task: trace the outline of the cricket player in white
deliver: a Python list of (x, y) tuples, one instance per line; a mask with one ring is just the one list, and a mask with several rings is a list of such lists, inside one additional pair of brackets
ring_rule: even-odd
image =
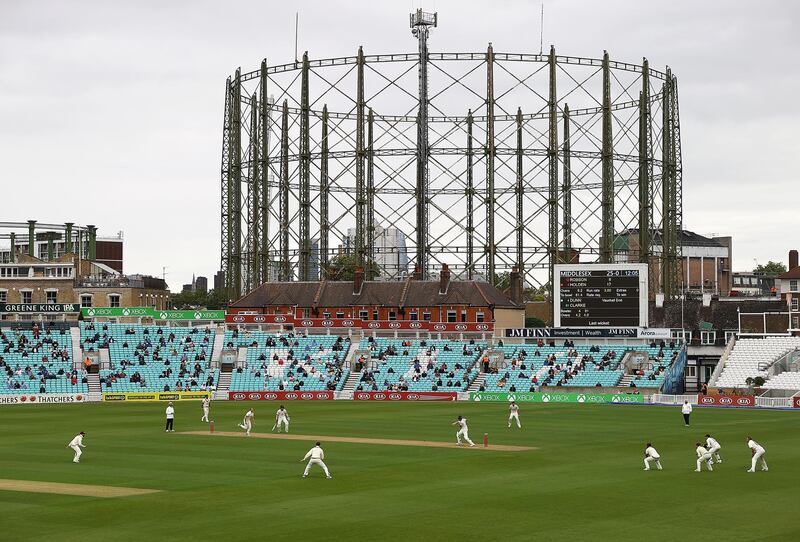
[(456, 434), (457, 440), (457, 445), (462, 445), (462, 437), (468, 443), (471, 448), (475, 446), (474, 442), (470, 440), (468, 432), (467, 420), (461, 416), (458, 416), (458, 419), (451, 424), (459, 428)]
[(252, 427), (252, 422), (254, 418), (254, 409), (250, 408), (246, 413), (242, 424), (239, 424), (239, 427), (246, 430), (246, 435), (250, 436), (250, 432)]
[(713, 471), (713, 457), (711, 453), (709, 453), (707, 449), (701, 445), (698, 441), (696, 444), (696, 449), (697, 459), (695, 472), (701, 472), (701, 468), (703, 463), (705, 462), (709, 471)]
[(758, 443), (748, 436), (747, 439), (747, 445), (751, 450), (752, 454), (752, 458), (751, 467), (747, 472), (754, 473), (758, 460), (761, 459), (762, 465), (762, 471), (768, 471), (768, 467), (766, 462), (764, 458), (765, 453), (765, 449)]
[(208, 418), (209, 413), (210, 401), (208, 397), (205, 397), (202, 401), (202, 406), (203, 415), (200, 421), (209, 422), (209, 416)]
[(281, 431), (281, 427), (283, 426), (287, 434), (289, 431), (289, 423), (290, 419), (286, 410), (282, 404), (276, 413), (276, 420), (275, 424), (279, 434)]
[(651, 443), (647, 443), (644, 455), (644, 471), (650, 471), (650, 462), (655, 462), (656, 466), (658, 470), (662, 470), (662, 466), (660, 462), (660, 455), (652, 445)]
[(303, 476), (304, 478), (308, 476), (309, 470), (313, 464), (320, 465), (328, 479), (332, 478), (324, 461), (324, 452), (320, 446), (320, 442), (316, 442), (315, 446), (307, 452), (303, 459), (299, 460), (302, 462), (310, 458), (310, 459), (304, 471)]
[(717, 440), (712, 437), (708, 434), (706, 434), (706, 445), (709, 454), (716, 457), (716, 463), (722, 463), (722, 460), (719, 451), (721, 447)]
[(85, 432), (82, 431), (72, 439), (67, 446), (68, 447), (74, 450), (75, 454), (73, 461), (75, 463), (79, 463), (82, 452), (81, 448), (86, 447), (83, 443), (83, 437), (85, 436)]
[(513, 399), (510, 403), (509, 410), (510, 411), (508, 421), (508, 427), (510, 428), (512, 424), (512, 420), (515, 420), (518, 428), (521, 428), (521, 425), (519, 417), (519, 408)]

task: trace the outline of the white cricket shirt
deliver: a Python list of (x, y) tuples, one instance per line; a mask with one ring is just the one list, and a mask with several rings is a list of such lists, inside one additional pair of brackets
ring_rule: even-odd
[(710, 437), (706, 439), (706, 443), (709, 449), (714, 448), (722, 448), (719, 444), (714, 438)]
[(166, 409), (166, 418), (169, 419), (173, 419), (174, 417), (174, 409), (172, 406), (168, 406)]
[(749, 448), (753, 450), (757, 453), (764, 453), (765, 449), (759, 444), (753, 440), (749, 440), (747, 444)]
[(82, 443), (83, 439), (83, 435), (79, 434), (72, 439), (68, 445), (69, 446), (75, 446), (75, 445), (79, 446), (83, 446)]
[(315, 446), (305, 455), (304, 459), (309, 459), (307, 458), (315, 459), (319, 460), (324, 459), (324, 453), (321, 447)]
[(706, 448), (702, 446), (698, 446), (696, 449), (697, 456), (700, 457), (701, 457), (709, 452), (707, 450)]
[(685, 414), (691, 414), (692, 410), (692, 408), (691, 404), (687, 403), (685, 403), (682, 407), (682, 413)]
[(660, 458), (660, 454), (658, 453), (654, 447), (651, 446), (646, 448), (645, 453), (647, 456), (655, 459), (659, 459)]

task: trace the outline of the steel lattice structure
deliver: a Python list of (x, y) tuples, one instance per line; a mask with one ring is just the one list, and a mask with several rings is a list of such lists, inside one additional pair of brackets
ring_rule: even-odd
[[(679, 293), (679, 236), (682, 220), (682, 175), (677, 82), (670, 70), (611, 60), (607, 52), (600, 58), (561, 56), (551, 47), (549, 54), (496, 53), (490, 43), (485, 52), (441, 53), (428, 51), (429, 29), (436, 25), (436, 16), (419, 11), (411, 16), (411, 27), (420, 47), (417, 53), (369, 55), (360, 48), (355, 56), (314, 60), (305, 53), (300, 61), (272, 66), (265, 59), (258, 70), (243, 72), (239, 69), (226, 80), (221, 179), (221, 266), (232, 299), (267, 280), (319, 280), (311, 273), (317, 262), (323, 272), (352, 227), (351, 249), (359, 262), (376, 261), (376, 226), (394, 227), (407, 234), (409, 266), (386, 278), (396, 278), (416, 268), (427, 277), (445, 262), (456, 277), (496, 280), (499, 274), (517, 267), (528, 284), (551, 284), (552, 266), (578, 252), (582, 261), (613, 262), (618, 234), (630, 228), (639, 228), (637, 254), (626, 257), (656, 265), (654, 288), (670, 299)], [(658, 236), (658, 254), (653, 253), (653, 236)]]

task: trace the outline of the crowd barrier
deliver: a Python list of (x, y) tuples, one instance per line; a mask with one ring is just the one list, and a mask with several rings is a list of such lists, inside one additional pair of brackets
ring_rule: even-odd
[(269, 401), (327, 401), (335, 399), (333, 391), (278, 391), (274, 392), (228, 392), (228, 400), (239, 401), (247, 400), (250, 401), (258, 401), (262, 400)]
[(455, 392), (404, 392), (380, 391), (376, 392), (368, 391), (356, 391), (353, 395), (353, 400), (362, 401), (456, 401), (458, 394)]

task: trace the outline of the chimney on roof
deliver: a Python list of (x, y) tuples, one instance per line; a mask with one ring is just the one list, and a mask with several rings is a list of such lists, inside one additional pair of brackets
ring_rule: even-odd
[(515, 265), (510, 272), (510, 297), (511, 301), (518, 305), (522, 305), (523, 301), (523, 289), (522, 278), (517, 267)]
[(364, 268), (360, 266), (357, 266), (354, 273), (353, 286), (353, 295), (359, 295), (362, 289), (364, 281)]
[(448, 265), (444, 262), (440, 271), (439, 292), (441, 294), (446, 294), (450, 281), (451, 276)]
[(424, 280), (422, 269), (420, 265), (415, 265), (413, 273), (413, 280)]
[(798, 251), (796, 250), (790, 250), (789, 253), (789, 265), (788, 270), (790, 270), (794, 269), (798, 267)]

